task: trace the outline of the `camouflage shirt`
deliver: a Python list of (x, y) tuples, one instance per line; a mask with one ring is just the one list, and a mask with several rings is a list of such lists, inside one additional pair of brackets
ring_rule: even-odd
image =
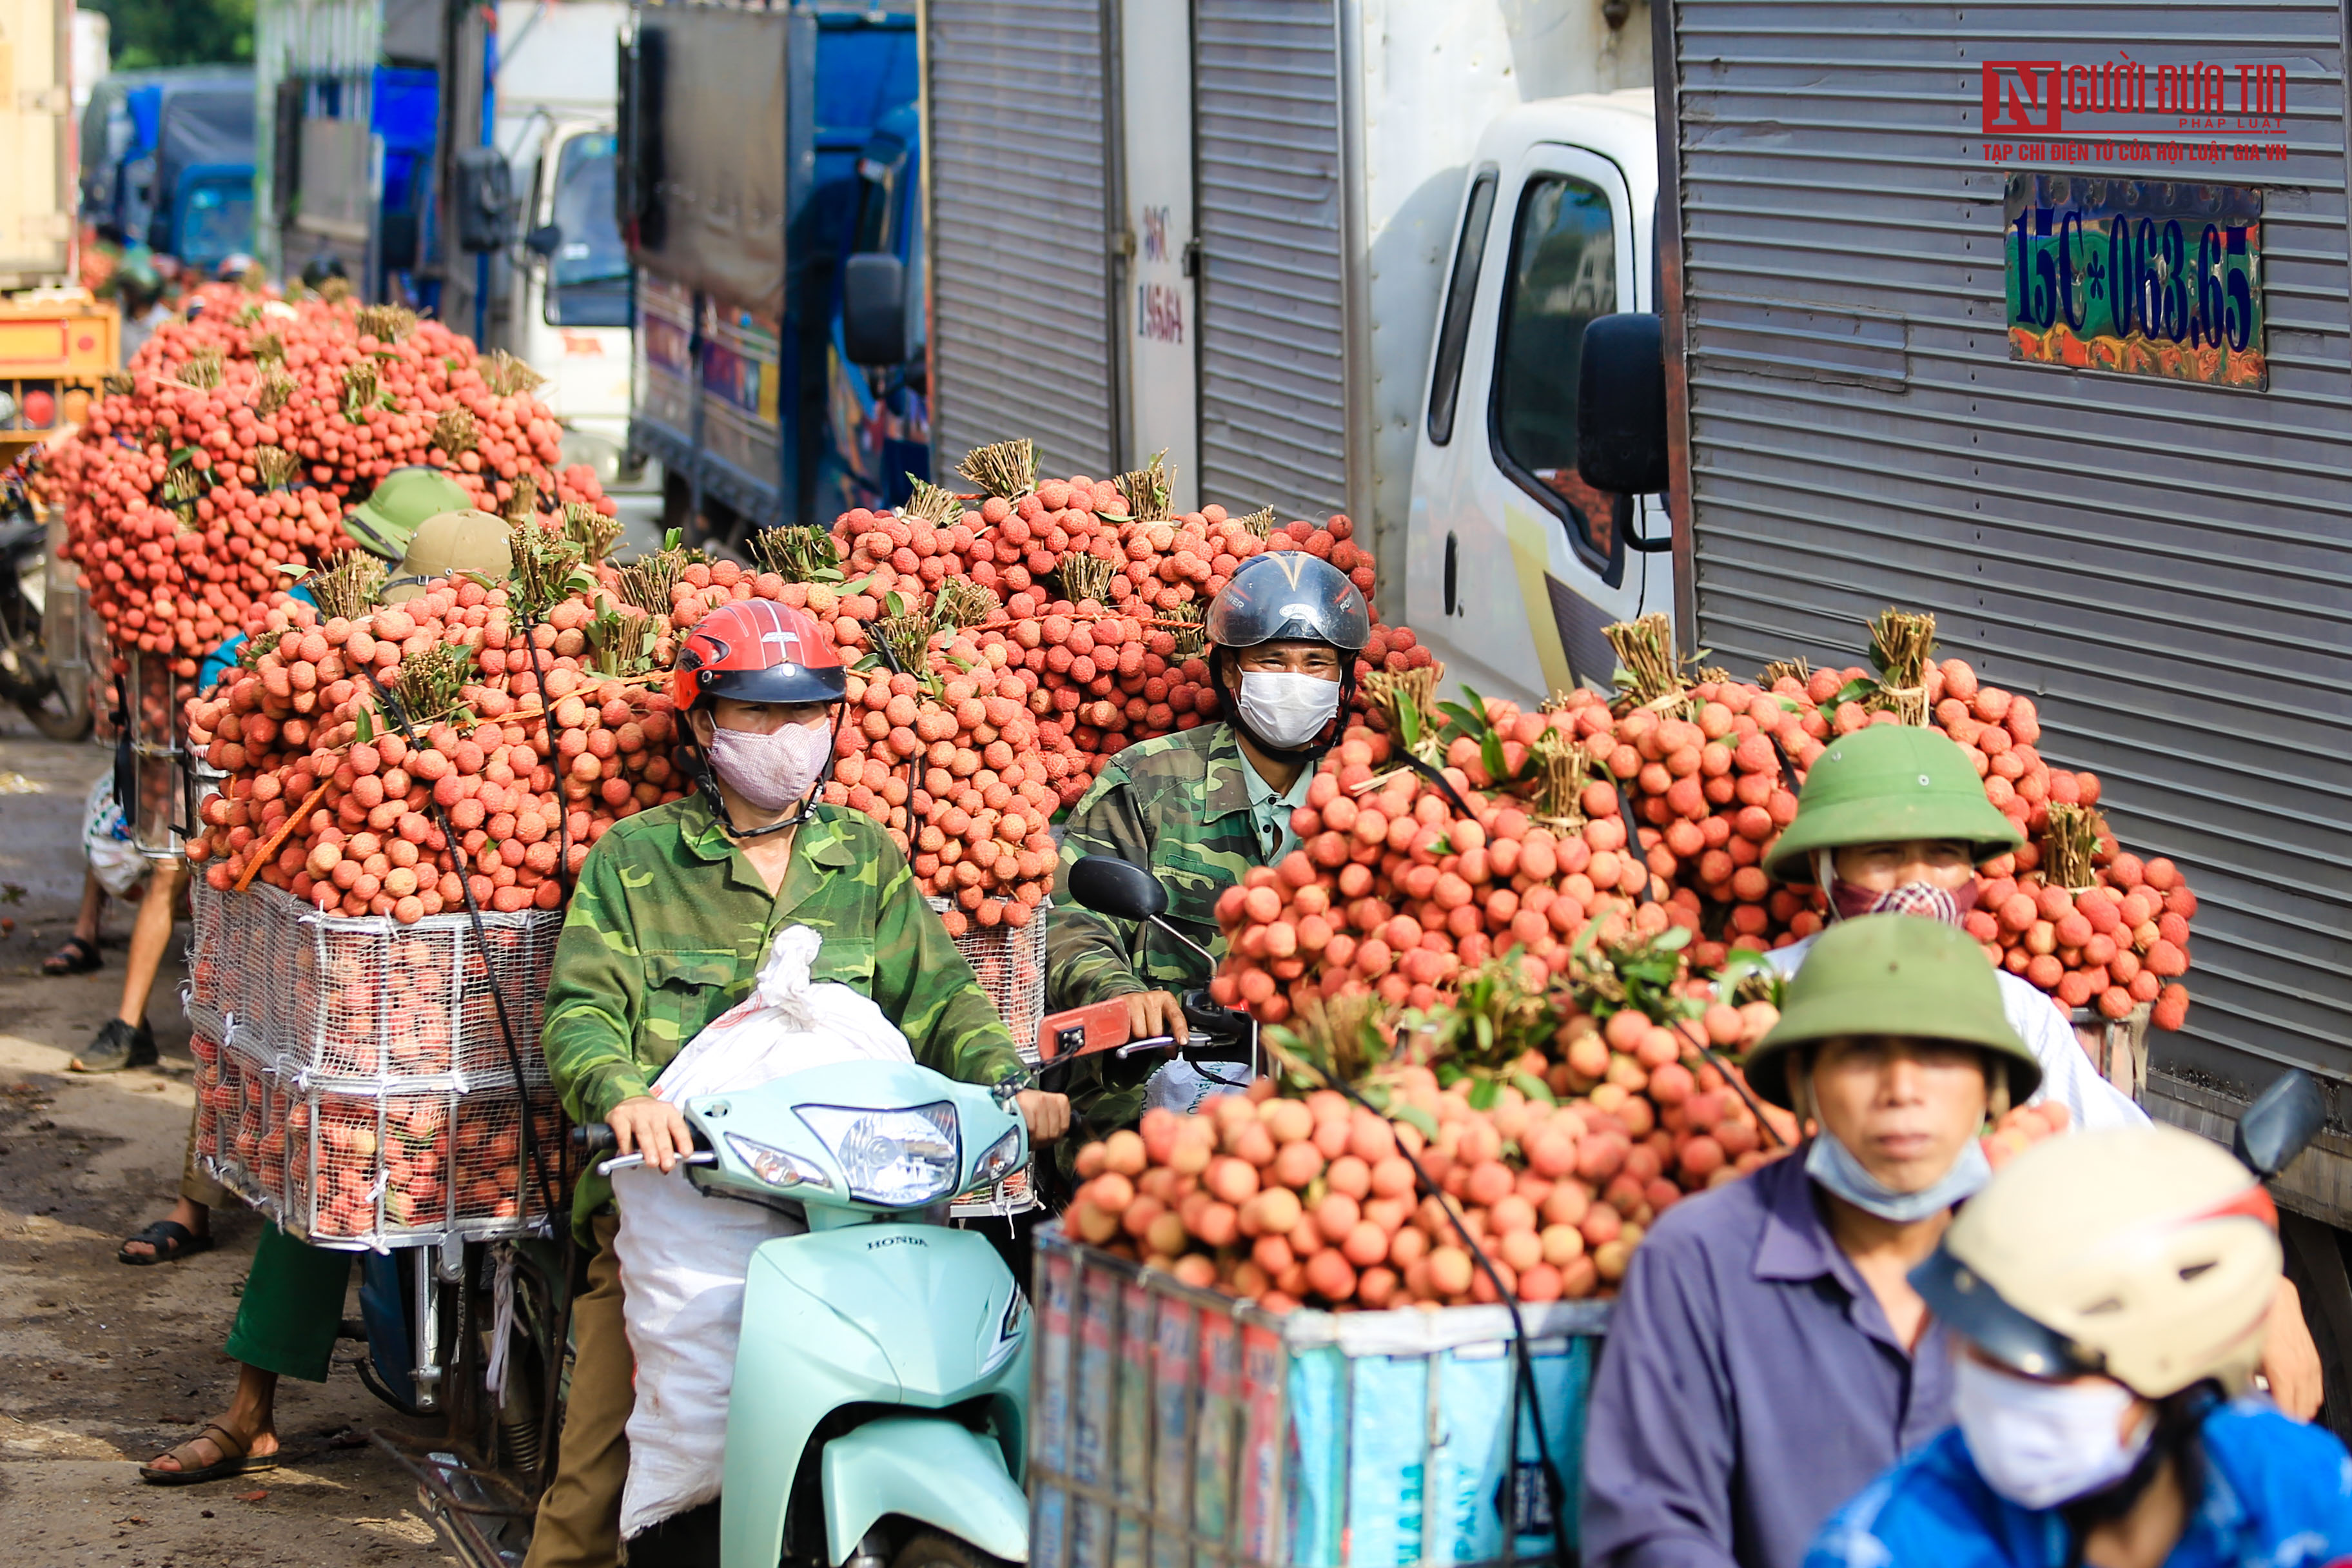
[[(662, 1068), (706, 1026), (748, 995), (778, 928), (804, 924), (823, 939), (811, 977), (843, 984), (871, 998), (905, 1035), (918, 1061), (963, 1081), (988, 1083), (1027, 1074), (1003, 1021), (883, 829), (863, 814), (821, 804), (799, 830), (782, 887), (773, 896), (698, 794), (620, 821), (598, 841), (583, 864), (553, 962), (541, 1041), (553, 1082), (575, 1121), (601, 1121), (620, 1100), (647, 1094)], [(587, 1217), (610, 1201), (609, 1181), (584, 1173), (574, 1195), (574, 1230), (587, 1242)]]
[[(1248, 781), (1251, 771), (1228, 724), (1218, 721), (1127, 748), (1114, 758), (1069, 818), (1059, 852), (1062, 876), (1081, 856), (1113, 856), (1149, 868), (1168, 890), (1170, 921), (1219, 957), (1224, 949), (1213, 911), (1219, 895), (1265, 859)], [(1059, 1010), (1147, 989), (1181, 990), (1206, 985), (1213, 970), (1195, 952), (1150, 925), (1111, 920), (1057, 897), (1048, 914), (1046, 942), (1048, 1007)]]

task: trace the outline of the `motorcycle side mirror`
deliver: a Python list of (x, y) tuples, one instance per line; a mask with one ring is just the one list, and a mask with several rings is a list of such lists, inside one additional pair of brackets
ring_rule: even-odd
[(2299, 1069), (2290, 1069), (2272, 1084), (2239, 1118), (2231, 1149), (2240, 1161), (2265, 1181), (2278, 1174), (2307, 1147), (2325, 1124), (2326, 1110), (2323, 1095), (2314, 1079)]
[(552, 258), (562, 243), (562, 231), (560, 226), (551, 223), (531, 229), (523, 239), (525, 247), (544, 259)]
[(1095, 912), (1133, 921), (1156, 920), (1168, 908), (1165, 888), (1144, 868), (1109, 856), (1087, 856), (1075, 862), (1066, 879), (1066, 891), (1078, 904)]

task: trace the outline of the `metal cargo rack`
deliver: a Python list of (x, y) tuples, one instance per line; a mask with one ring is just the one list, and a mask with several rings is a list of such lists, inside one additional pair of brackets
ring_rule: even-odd
[[(1037, 1233), (1037, 1319), (1028, 1468), (1034, 1568), (1349, 1568), (1360, 1563), (1497, 1564), (1553, 1558), (1552, 1523), (1532, 1423), (1518, 1416), (1509, 1310), (1500, 1306), (1335, 1314), (1303, 1309), (1279, 1316), (1065, 1237), (1056, 1225)], [(1574, 1508), (1585, 1407), (1609, 1303), (1575, 1301), (1521, 1306), (1549, 1448), (1567, 1489), (1566, 1547), (1577, 1544)]]

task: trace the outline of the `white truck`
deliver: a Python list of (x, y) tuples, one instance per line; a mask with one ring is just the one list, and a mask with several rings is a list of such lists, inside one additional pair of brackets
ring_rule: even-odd
[[(1391, 619), (1410, 619), (1473, 681), (1516, 692), (1570, 679), (1556, 637), (1481, 624), (1473, 595), (1445, 592), (1444, 548), (1407, 572), (1408, 531), (1441, 494), (1488, 509), (1455, 531), (1454, 586), (1531, 551), (1559, 583), (1591, 586), (1604, 619), (1668, 601), (1664, 574), (1632, 547), (1648, 502), (1621, 525), (1608, 499), (1571, 531), (1576, 489), (1538, 432), (1562, 384), (1540, 361), (1564, 349), (1571, 356), (1582, 321), (1645, 301), (1654, 158), (1645, 5), (1566, 0), (1192, 0), (1190, 4), (1108, 5), (1107, 0), (929, 0), (924, 12), (935, 470), (947, 473), (972, 445), (1025, 434), (1047, 470), (1101, 477), (1138, 466), (1165, 448), (1174, 469), (1175, 500), (1300, 514), (1344, 510), (1368, 524), (1384, 569), (1381, 609)], [(1465, 355), (1458, 404), (1433, 437), (1425, 392), (1434, 331), (1466, 190), (1504, 238), (1494, 244), (1476, 309), (1450, 336)], [(1495, 336), (1509, 227), (1530, 200), (1567, 227), (1531, 237), (1533, 277), (1515, 325), (1526, 346), (1499, 353)], [(1489, 458), (1491, 365), (1515, 366), (1507, 421), (1513, 468)], [(1563, 258), (1579, 275), (1565, 294), (1548, 282)], [(1008, 107), (1003, 84), (1017, 75), (1019, 105)]]
[[(2040, 702), (2050, 756), (2101, 774), (2116, 833), (2185, 869), (2200, 897), (2189, 1026), (2154, 1039), (2144, 1101), (2154, 1115), (2218, 1135), (2284, 1066), (2320, 1076), (2336, 1120), (2277, 1184), (2290, 1261), (2329, 1368), (2331, 1423), (2352, 1429), (2352, 792), (2347, 322), (2346, 9), (2232, 0), (2142, 6), (2126, 52), (2098, 5), (2011, 9), (1829, 0), (1679, 0), (1603, 35), (1578, 4), (1546, 11), (1556, 38), (1581, 27), (1582, 79), (1522, 69), (1533, 51), (1487, 52), (1533, 9), (1351, 0), (1208, 0), (1126, 12), (1122, 36), (1096, 0), (931, 0), (928, 61), (939, 468), (976, 440), (1036, 433), (1051, 469), (1105, 474), (1170, 447), (1185, 501), (1370, 516), (1385, 602), (1481, 691), (1527, 698), (1612, 674), (1602, 625), (1664, 608), (1683, 647), (1747, 675), (1782, 657), (1854, 663), (1863, 619), (1891, 604), (1934, 611), (1944, 647)], [(1577, 444), (1579, 402), (1620, 425), (1614, 455)], [(1002, 115), (994, 73), (1020, 62), (1022, 110)], [(1008, 203), (977, 177), (1001, 168), (1017, 191)], [(1654, 91), (1544, 95), (1648, 80)]]
[(625, 0), (503, 0), (498, 9), (493, 145), (508, 165), (521, 249), (503, 251), (493, 260), (492, 310), (486, 343), (506, 348), (549, 379), (539, 392), (566, 429), (565, 462), (588, 462), (610, 486), (624, 465), (630, 405), (631, 302), (628, 258), (615, 216), (614, 181), (618, 44), (629, 8)]

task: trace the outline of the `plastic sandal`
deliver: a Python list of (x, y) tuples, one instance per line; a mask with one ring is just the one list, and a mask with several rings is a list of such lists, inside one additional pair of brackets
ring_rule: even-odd
[[(165, 1219), (152, 1223), (126, 1241), (123, 1248), (118, 1250), (118, 1262), (132, 1266), (147, 1266), (173, 1261), (211, 1249), (215, 1242), (209, 1235), (198, 1236), (176, 1221)], [(146, 1243), (152, 1250), (144, 1256), (128, 1251), (130, 1242)]]
[[(177, 1446), (163, 1457), (175, 1460), (181, 1468), (168, 1470), (142, 1465), (139, 1472), (143, 1482), (160, 1486), (192, 1485), (277, 1468), (278, 1456), (250, 1457), (244, 1441), (216, 1422), (207, 1422), (197, 1438)], [(223, 1456), (211, 1464), (191, 1468), (195, 1444), (210, 1439)]]
[(49, 976), (64, 976), (91, 972), (103, 967), (103, 958), (97, 945), (76, 935), (68, 937), (57, 951), (41, 963), (41, 973)]

